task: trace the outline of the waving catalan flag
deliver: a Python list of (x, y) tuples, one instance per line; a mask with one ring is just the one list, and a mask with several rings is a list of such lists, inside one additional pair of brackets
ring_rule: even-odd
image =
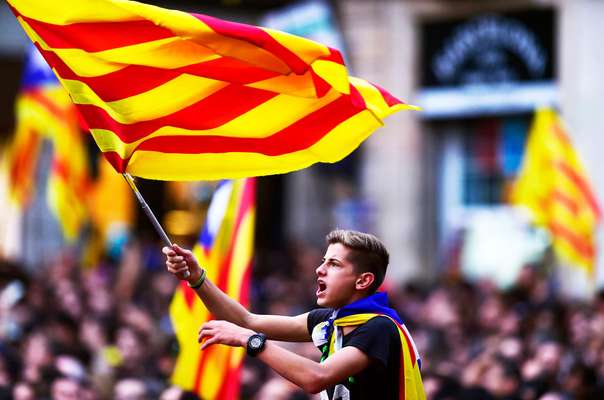
[[(194, 251), (198, 260), (206, 269), (207, 275), (222, 291), (245, 306), (249, 305), (249, 293), (255, 221), (255, 182), (253, 178), (220, 182), (209, 207), (206, 222)], [(170, 313), (176, 335), (180, 346), (180, 350), (172, 377), (172, 382), (182, 388), (196, 392), (202, 399), (210, 400), (239, 399), (240, 369), (244, 354), (244, 349), (225, 346), (212, 346), (201, 353), (197, 342), (197, 333), (200, 326), (210, 319), (208, 311), (192, 289), (182, 282), (176, 291), (170, 306)]]
[(512, 194), (512, 201), (529, 209), (536, 224), (548, 230), (551, 234), (553, 248), (562, 261), (583, 269), (592, 275), (596, 253), (595, 246), (595, 235), (597, 226), (601, 218), (601, 212), (582, 163), (569, 138), (559, 117), (553, 110), (543, 108), (536, 112), (527, 144), (522, 168)]
[(336, 162), (350, 153), (382, 123), (382, 119), (396, 111), (410, 108), (378, 86), (357, 78), (349, 77), (340, 53), (322, 44), (274, 30), (225, 21), (208, 16), (165, 9), (127, 0), (62, 0), (58, 2), (43, 0), (7, 0), (29, 37), (33, 40), (70, 94), (104, 154), (117, 171), (151, 179), (190, 180), (232, 178), (282, 173), (306, 167), (317, 162)]

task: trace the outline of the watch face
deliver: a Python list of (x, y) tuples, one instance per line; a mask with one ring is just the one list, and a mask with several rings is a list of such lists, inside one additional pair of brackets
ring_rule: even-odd
[(262, 343), (262, 339), (258, 337), (253, 337), (252, 339), (251, 337), (250, 343), (251, 347), (252, 347), (256, 349), (260, 347)]

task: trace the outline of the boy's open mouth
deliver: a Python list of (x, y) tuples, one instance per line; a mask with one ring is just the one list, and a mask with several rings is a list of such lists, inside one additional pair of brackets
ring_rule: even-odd
[(317, 282), (318, 287), (317, 288), (317, 293), (316, 291), (317, 296), (323, 293), (326, 289), (326, 285), (323, 281), (319, 280)]

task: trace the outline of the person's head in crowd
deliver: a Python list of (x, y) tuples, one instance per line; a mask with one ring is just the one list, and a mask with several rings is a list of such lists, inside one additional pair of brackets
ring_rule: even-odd
[(61, 354), (55, 357), (55, 361), (54, 365), (57, 371), (62, 375), (70, 377), (79, 381), (80, 383), (86, 379), (86, 369), (82, 362), (74, 357), (69, 355)]
[(531, 358), (524, 361), (521, 368), (521, 373), (522, 379), (528, 382), (533, 380), (540, 379), (544, 374), (544, 370), (542, 364), (535, 358)]
[(317, 305), (337, 308), (375, 293), (384, 280), (389, 260), (389, 254), (382, 242), (374, 236), (366, 233), (347, 230), (335, 230), (326, 235), (327, 249), (323, 261), (316, 271), (318, 278)]
[(82, 301), (83, 297), (82, 293), (78, 288), (75, 283), (63, 279), (57, 286), (55, 292), (55, 297), (57, 298), (60, 310), (68, 315), (72, 318), (76, 319), (81, 317), (84, 310)]
[(55, 378), (51, 386), (51, 394), (52, 400), (81, 400), (81, 385), (79, 381), (73, 378), (64, 376), (60, 376)]
[(36, 394), (34, 388), (29, 384), (25, 382), (18, 382), (13, 386), (12, 393), (13, 400), (36, 400)]
[(91, 352), (97, 352), (103, 349), (112, 339), (109, 330), (108, 322), (105, 319), (89, 316), (84, 318), (80, 321), (79, 328), (79, 337), (83, 345)]
[(521, 376), (514, 362), (498, 357), (494, 357), (484, 376), (483, 384), (486, 389), (497, 398), (512, 398), (516, 397), (519, 391), (521, 382)]
[(114, 389), (114, 400), (147, 400), (148, 396), (147, 389), (144, 382), (139, 379), (130, 378), (126, 378), (117, 382)]
[(108, 317), (112, 315), (115, 311), (115, 302), (113, 297), (109, 288), (105, 286), (101, 286), (96, 288), (94, 292), (90, 292), (93, 293), (87, 297), (87, 306), (89, 309), (91, 314), (102, 317)]
[(552, 391), (553, 392), (548, 392), (539, 397), (538, 400), (570, 400), (568, 397), (563, 394), (558, 392)]
[(557, 342), (547, 341), (538, 345), (536, 352), (536, 359), (541, 365), (544, 371), (548, 374), (554, 375), (558, 372), (560, 365), (563, 350), (561, 344)]
[(586, 345), (591, 337), (590, 332), (590, 323), (589, 312), (583, 307), (570, 310), (568, 318), (568, 325), (570, 338), (570, 342), (573, 346), (582, 347)]
[(501, 319), (505, 312), (503, 303), (499, 295), (495, 293), (490, 295), (480, 303), (478, 312), (479, 316), (478, 322), (481, 329), (491, 333), (499, 331), (501, 328)]
[(192, 392), (188, 391), (184, 391), (184, 390), (176, 386), (170, 386), (161, 393), (159, 400), (199, 400), (199, 397)]
[(183, 395), (184, 391), (180, 387), (176, 386), (170, 386), (161, 393), (159, 400), (181, 400), (181, 396)]
[(520, 362), (523, 357), (524, 346), (520, 338), (516, 337), (507, 337), (502, 339), (502, 340), (499, 344), (498, 350), (500, 355), (505, 358), (509, 360), (513, 360), (515, 362)]
[(298, 390), (298, 388), (290, 382), (280, 377), (274, 377), (265, 383), (261, 388), (256, 398), (260, 399), (283, 400), (289, 400)]
[(521, 317), (516, 311), (512, 309), (507, 309), (504, 313), (500, 318), (500, 325), (498, 331), (503, 335), (511, 336), (516, 335), (520, 333), (521, 323)]
[(423, 385), (426, 396), (426, 398), (430, 399), (434, 399), (439, 391), (441, 390), (442, 386), (442, 379), (441, 379), (435, 375), (429, 374), (431, 375), (423, 375)]
[(41, 378), (41, 370), (52, 365), (55, 356), (52, 353), (51, 345), (47, 335), (41, 331), (36, 331), (29, 335), (25, 340), (23, 354), (23, 376), (25, 380), (32, 382), (38, 382)]
[(116, 336), (116, 344), (122, 358), (122, 367), (126, 369), (127, 372), (132, 373), (144, 369), (144, 361), (146, 354), (146, 348), (147, 338), (142, 334), (130, 327), (123, 326), (118, 329)]

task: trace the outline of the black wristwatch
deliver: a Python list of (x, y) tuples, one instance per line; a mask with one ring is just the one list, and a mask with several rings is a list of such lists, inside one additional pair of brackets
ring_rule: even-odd
[(247, 344), (246, 351), (249, 356), (254, 357), (260, 353), (264, 349), (266, 340), (266, 335), (259, 333), (255, 333), (248, 338)]

